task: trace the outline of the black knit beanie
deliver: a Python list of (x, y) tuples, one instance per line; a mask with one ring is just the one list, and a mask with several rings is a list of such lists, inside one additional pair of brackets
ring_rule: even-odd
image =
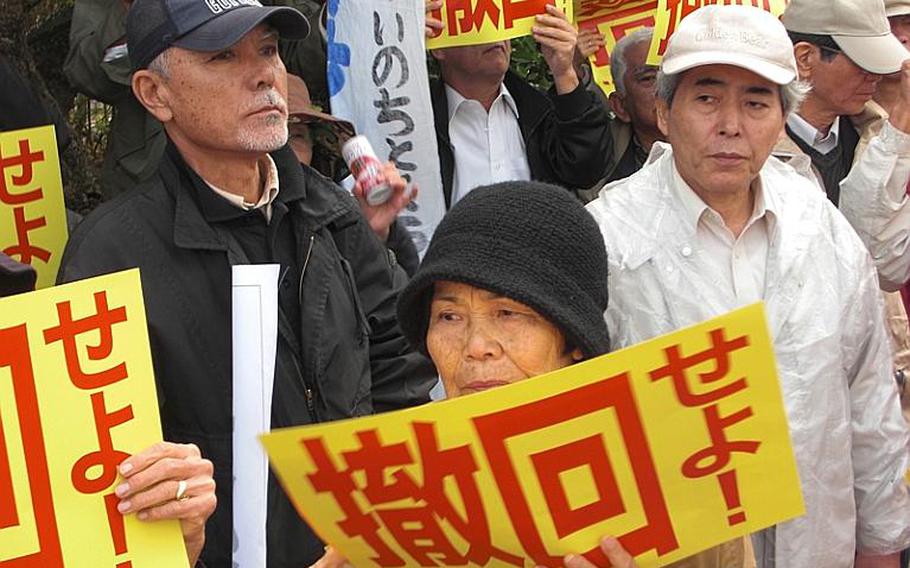
[(586, 358), (609, 352), (609, 338), (603, 314), (607, 306), (607, 258), (602, 235), (594, 219), (575, 198), (562, 188), (537, 182), (506, 182), (474, 189), (449, 211), (438, 226), (419, 269), (398, 299), (398, 317), (401, 328), (412, 345), (424, 352), (434, 283), (445, 280), (468, 284), (497, 293), (530, 306), (558, 327), (565, 335), (569, 346), (580, 348)]

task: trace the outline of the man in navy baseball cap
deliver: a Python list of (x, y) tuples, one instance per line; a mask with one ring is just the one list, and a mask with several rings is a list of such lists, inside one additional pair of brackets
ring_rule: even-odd
[(217, 51), (233, 45), (259, 24), (266, 22), (285, 39), (305, 39), (311, 30), (307, 19), (296, 9), (282, 6), (263, 7), (258, 0), (137, 0), (131, 7), (127, 20), (127, 34), (130, 55), (134, 70), (146, 68), (153, 59), (169, 47), (174, 46), (195, 51)]
[[(232, 266), (240, 264), (279, 264), (277, 335), (270, 426), (276, 428), (353, 417), (425, 403), (436, 376), (429, 361), (409, 347), (398, 326), (394, 307), (407, 275), (373, 233), (353, 196), (299, 161), (288, 145), (287, 71), (279, 55), (278, 38), (301, 38), (309, 31), (305, 18), (293, 8), (262, 6), (254, 0), (135, 0), (127, 19), (127, 38), (133, 69), (131, 85), (137, 100), (164, 128), (167, 144), (153, 176), (91, 213), (71, 237), (61, 266), (60, 281), (70, 281), (133, 267), (140, 268), (164, 437), (169, 442), (131, 456), (121, 470), (126, 480), (117, 489), (120, 512), (143, 520), (179, 518), (190, 562), (200, 560), (209, 568), (228, 568), (247, 554), (258, 554), (249, 564), (258, 568), (308, 567), (323, 555), (324, 545), (298, 514), (274, 478), (269, 478), (265, 526), (234, 532), (232, 519), (251, 498), (232, 478), (235, 468), (255, 468), (234, 454), (233, 406), (250, 402), (234, 398), (233, 347), (231, 301)], [(386, 171), (397, 200), (401, 198), (407, 183), (395, 172)]]

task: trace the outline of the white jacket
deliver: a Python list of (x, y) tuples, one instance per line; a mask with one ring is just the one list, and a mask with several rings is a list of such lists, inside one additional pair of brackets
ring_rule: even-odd
[[(758, 566), (784, 568), (852, 568), (855, 550), (871, 554), (888, 554), (910, 546), (910, 500), (902, 478), (908, 463), (908, 433), (900, 411), (876, 275), (868, 253), (849, 224), (813, 183), (772, 157), (760, 172), (765, 201), (776, 222), (769, 226), (769, 245), (764, 296), (807, 514), (767, 530), (756, 539)], [(668, 184), (674, 183), (672, 149), (662, 144), (653, 150), (647, 166), (632, 176), (606, 187), (587, 207), (601, 227), (609, 257), (609, 304), (605, 317), (616, 349), (722, 314), (738, 306), (732, 294), (720, 289), (700, 268), (695, 232), (682, 221), (681, 207)]]
[(853, 166), (847, 177), (841, 181), (840, 208), (868, 248), (878, 269), (882, 290), (896, 291), (910, 279), (910, 200), (906, 194), (910, 177), (910, 136), (892, 126), (882, 108), (870, 101), (862, 115), (853, 120), (861, 135)]

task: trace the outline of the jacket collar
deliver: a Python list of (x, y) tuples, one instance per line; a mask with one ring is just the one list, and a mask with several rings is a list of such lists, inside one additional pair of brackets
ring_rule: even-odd
[[(210, 222), (202, 212), (198, 199), (200, 195), (213, 198), (219, 206), (236, 209), (218, 197), (206, 187), (207, 192), (197, 192), (197, 184), (205, 184), (186, 164), (170, 139), (159, 168), (159, 175), (166, 189), (175, 198), (174, 227), (174, 244), (180, 248), (225, 251), (230, 249), (229, 243)], [(277, 199), (291, 208), (298, 208), (307, 227), (314, 231), (344, 215), (352, 212), (351, 204), (346, 202), (340, 190), (336, 190), (333, 183), (323, 177), (310, 167), (299, 164), (292, 150), (287, 145), (271, 154), (278, 170), (281, 190)]]

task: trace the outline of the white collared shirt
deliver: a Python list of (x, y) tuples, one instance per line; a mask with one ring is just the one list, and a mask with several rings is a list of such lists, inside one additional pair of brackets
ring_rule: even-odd
[(446, 88), (449, 116), (449, 136), (453, 148), (455, 165), (451, 201), (452, 206), (476, 187), (502, 181), (530, 180), (530, 170), (527, 159), (525, 146), (518, 121), (518, 112), (514, 99), (503, 84), (488, 113), (480, 102), (466, 98), (446, 84)]
[(244, 200), (242, 196), (226, 191), (215, 186), (206, 180), (202, 179), (215, 193), (225, 199), (232, 205), (245, 211), (260, 210), (265, 217), (267, 222), (271, 221), (272, 205), (279, 192), (279, 182), (277, 168), (271, 156), (266, 154), (265, 159), (259, 162), (260, 173), (263, 178), (263, 190), (260, 198), (257, 203), (250, 203)]
[(687, 184), (674, 165), (671, 191), (681, 205), (679, 212), (685, 225), (694, 235), (698, 250), (694, 251), (687, 247), (681, 251), (683, 255), (700, 259), (704, 271), (712, 273), (717, 284), (728, 290), (737, 301), (737, 305), (747, 305), (764, 299), (765, 281), (770, 231), (773, 227), (774, 215), (766, 204), (760, 178), (756, 178), (752, 188), (754, 199), (753, 211), (743, 230), (738, 237), (734, 236), (719, 213), (707, 205)]
[(787, 119), (787, 124), (792, 132), (815, 150), (822, 154), (827, 154), (837, 147), (839, 134), (839, 118), (836, 118), (830, 127), (828, 132), (825, 136), (817, 129), (796, 113), (794, 112), (789, 115)]

